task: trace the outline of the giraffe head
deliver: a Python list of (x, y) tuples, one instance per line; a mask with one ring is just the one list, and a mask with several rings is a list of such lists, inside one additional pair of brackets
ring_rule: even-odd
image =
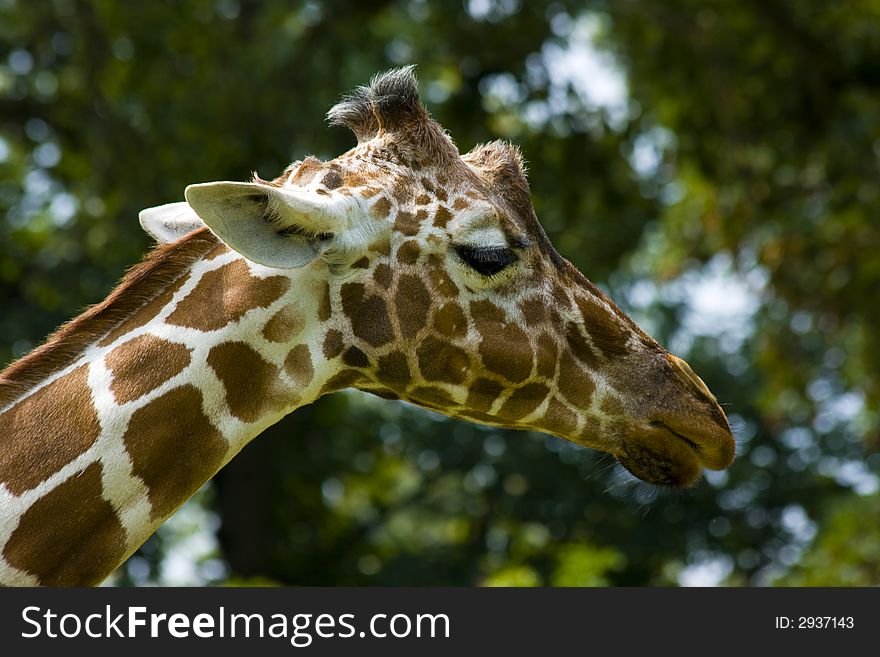
[(142, 213), (142, 224), (153, 234), (167, 241), (204, 221), (225, 244), (248, 259), (272, 268), (311, 272), (300, 294), (320, 297), (321, 351), (339, 365), (320, 392), (353, 387), (389, 398), (402, 399), (456, 418), (505, 427), (543, 431), (612, 454), (628, 471), (648, 482), (675, 487), (694, 484), (704, 468), (721, 469), (730, 464), (736, 447), (726, 417), (712, 394), (685, 362), (664, 350), (554, 249), (534, 214), (522, 159), (516, 148), (502, 141), (482, 145), (463, 155), (422, 105), (411, 67), (382, 74), (331, 109), (329, 120), (353, 130), (358, 146), (328, 162), (311, 157), (290, 166), (277, 179), (190, 185), (184, 202)]

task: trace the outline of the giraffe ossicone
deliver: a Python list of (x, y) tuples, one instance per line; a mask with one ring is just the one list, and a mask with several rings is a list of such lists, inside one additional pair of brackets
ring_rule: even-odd
[(693, 485), (704, 469), (724, 469), (732, 460), (736, 445), (723, 411), (700, 378), (638, 328), (617, 306), (554, 250), (535, 216), (519, 150), (503, 141), (482, 145), (462, 155), (420, 102), (412, 67), (379, 75), (330, 110), (329, 120), (353, 130), (359, 144), (330, 162), (310, 157), (293, 164), (274, 180), (204, 183), (187, 187), (185, 200), (141, 212), (141, 224), (160, 243), (106, 299), (59, 329), (45, 344), (0, 372), (0, 582), (15, 585), (79, 585), (100, 583), (172, 513), (250, 440), (290, 411), (334, 390), (352, 387), (473, 422), (545, 432), (612, 454), (634, 475), (649, 482), (674, 487)]

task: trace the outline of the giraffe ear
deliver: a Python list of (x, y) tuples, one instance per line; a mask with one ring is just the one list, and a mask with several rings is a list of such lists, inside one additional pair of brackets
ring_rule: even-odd
[(142, 210), (139, 214), (139, 221), (144, 230), (160, 244), (172, 242), (205, 225), (192, 208), (185, 202), (175, 202)]
[(219, 238), (231, 248), (252, 261), (275, 268), (299, 268), (314, 260), (329, 246), (342, 226), (342, 213), (322, 197), (312, 193), (258, 183), (224, 182), (193, 184), (186, 188), (185, 197), (190, 207)]

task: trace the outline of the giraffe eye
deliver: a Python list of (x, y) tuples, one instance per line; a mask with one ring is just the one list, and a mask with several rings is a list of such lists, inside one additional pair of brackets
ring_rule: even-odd
[(478, 247), (461, 245), (454, 247), (459, 258), (466, 264), (483, 276), (491, 276), (500, 272), (518, 260), (516, 253), (511, 249), (505, 246), (498, 246)]

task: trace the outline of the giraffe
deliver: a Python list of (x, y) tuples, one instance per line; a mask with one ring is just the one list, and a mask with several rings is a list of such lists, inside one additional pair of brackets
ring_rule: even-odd
[(101, 582), (250, 440), (291, 411), (333, 391), (354, 388), (476, 423), (544, 432), (611, 454), (636, 477), (665, 487), (694, 485), (705, 469), (725, 469), (734, 457), (735, 442), (724, 413), (702, 380), (681, 360), (663, 349), (553, 248), (535, 216), (520, 151), (506, 141), (483, 144), (462, 155), (420, 101), (413, 67), (387, 71), (342, 99), (328, 114), (329, 122), (351, 129), (358, 145), (329, 162), (312, 157), (293, 163), (276, 179), (192, 184), (185, 189), (185, 200), (142, 211), (141, 226), (159, 243), (108, 297), (62, 327), (41, 346), (0, 373), (0, 582), (9, 585), (93, 585)]

